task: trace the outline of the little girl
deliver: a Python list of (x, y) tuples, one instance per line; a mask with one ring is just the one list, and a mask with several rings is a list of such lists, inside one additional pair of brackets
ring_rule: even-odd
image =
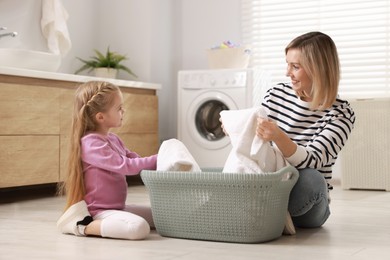
[(146, 238), (153, 223), (150, 207), (125, 205), (127, 189), (126, 175), (137, 175), (143, 169), (156, 170), (157, 155), (146, 157), (141, 157), (137, 154), (128, 150), (118, 136), (109, 132), (110, 128), (121, 126), (124, 112), (122, 94), (119, 88), (111, 83), (92, 81), (80, 85), (76, 92), (72, 126), (70, 154), (69, 159), (68, 176), (61, 189), (66, 192), (67, 198), (65, 212), (57, 222), (57, 227), (61, 232), (81, 236), (91, 235), (104, 237), (137, 240)]

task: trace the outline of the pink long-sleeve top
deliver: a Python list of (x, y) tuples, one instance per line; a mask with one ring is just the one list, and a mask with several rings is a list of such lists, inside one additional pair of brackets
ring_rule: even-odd
[(93, 217), (101, 211), (111, 209), (120, 210), (124, 209), (127, 193), (127, 188), (126, 175), (135, 175), (139, 174), (141, 170), (152, 170), (156, 169), (157, 155), (146, 157), (140, 157), (138, 154), (127, 149), (117, 135), (110, 133), (107, 136), (94, 133), (90, 133), (81, 138), (81, 154), (83, 165), (86, 194), (84, 198), (88, 206), (88, 210)]

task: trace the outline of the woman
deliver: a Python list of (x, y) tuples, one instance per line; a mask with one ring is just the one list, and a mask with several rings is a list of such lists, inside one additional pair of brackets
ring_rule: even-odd
[(294, 39), (285, 49), (287, 68), (287, 75), (291, 80), (291, 84), (279, 84), (267, 91), (262, 104), (268, 115), (267, 119), (259, 118), (256, 131), (257, 135), (264, 140), (272, 142), (281, 152), (288, 162), (299, 170), (299, 178), (290, 195), (289, 206), (289, 211), (295, 226), (311, 228), (322, 226), (330, 215), (328, 190), (332, 188), (327, 181), (332, 177), (332, 168), (340, 151), (345, 144), (353, 128), (355, 120), (355, 115), (348, 102), (338, 97), (338, 88), (340, 77), (339, 61), (336, 47), (332, 39), (326, 34), (319, 32), (309, 32)]

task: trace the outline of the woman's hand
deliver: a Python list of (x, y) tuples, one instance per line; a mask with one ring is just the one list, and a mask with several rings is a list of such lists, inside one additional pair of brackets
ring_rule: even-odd
[(285, 158), (287, 158), (291, 156), (295, 153), (297, 149), (297, 145), (288, 137), (286, 133), (283, 132), (274, 121), (258, 117), (257, 122), (256, 135), (260, 138), (265, 141), (272, 141), (279, 149), (282, 153)]
[(279, 135), (280, 135), (281, 130), (274, 121), (270, 120), (259, 117), (258, 116), (257, 121), (256, 135), (260, 138), (265, 141), (273, 141), (277, 140)]

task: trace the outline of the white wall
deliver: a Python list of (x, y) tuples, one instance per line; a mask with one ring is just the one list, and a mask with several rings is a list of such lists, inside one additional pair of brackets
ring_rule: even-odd
[(241, 11), (240, 6), (241, 0), (183, 0), (180, 14), (181, 20), (181, 34), (179, 37), (182, 45), (181, 60), (181, 69), (208, 69), (206, 50), (227, 40), (240, 43), (241, 39), (241, 32), (240, 17)]
[[(58, 72), (69, 73), (73, 74), (82, 64), (75, 57), (87, 58), (93, 54), (92, 50), (100, 47), (96, 44), (99, 43), (96, 25), (99, 17), (97, 14), (99, 10), (95, 0), (85, 0), (81, 1), (75, 0), (65, 0), (67, 1), (62, 1), (65, 8), (69, 15), (68, 22), (67, 20), (68, 29), (72, 43), (72, 47), (68, 54), (63, 58), (61, 67)], [(27, 0), (17, 0), (20, 1), (29, 1)]]
[[(43, 38), (41, 34), (40, 23), (41, 11), (40, 4), (35, 4), (41, 0), (36, 1), (16, 0), (0, 0), (0, 27), (6, 27), (8, 28), (7, 32), (16, 31), (18, 32), (18, 36), (14, 38), (9, 37), (1, 38), (0, 41), (0, 47), (7, 47), (24, 48), (42, 51), (46, 51), (47, 49)], [(0, 31), (1, 34), (5, 31)]]

